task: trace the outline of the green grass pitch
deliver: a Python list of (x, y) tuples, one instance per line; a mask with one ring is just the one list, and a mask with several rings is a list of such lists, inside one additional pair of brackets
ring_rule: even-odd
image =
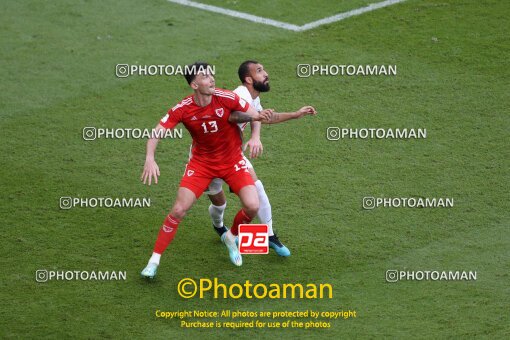
[[(509, 170), (510, 166), (509, 5), (504, 1), (412, 0), (299, 33), (158, 0), (144, 1), (24, 1), (4, 0), (0, 5), (0, 131), (1, 175), (0, 338), (149, 338), (154, 339), (353, 338), (475, 338), (502, 339), (510, 337), (510, 239)], [(216, 86), (231, 89), (237, 87), (237, 66), (245, 59), (258, 59), (270, 73), (272, 90), (262, 96), (262, 106), (286, 112), (310, 103), (318, 109), (319, 116), (262, 128), (263, 156), (253, 162), (272, 203), (274, 227), (293, 254), (285, 260), (272, 253), (264, 256), (245, 256), (243, 267), (235, 268), (211, 226), (207, 211), (208, 201), (203, 196), (181, 224), (175, 240), (164, 255), (156, 281), (146, 282), (138, 275), (148, 259), (159, 228), (173, 201), (187, 156), (190, 138), (161, 141), (156, 156), (162, 173), (157, 186), (143, 186), (139, 180), (145, 157), (145, 139), (83, 141), (82, 129), (87, 126), (114, 128), (152, 128), (166, 111), (190, 92), (183, 77), (147, 76), (115, 78), (115, 64), (184, 64), (203, 59), (216, 66)], [(328, 329), (182, 329), (180, 320), (155, 318), (155, 310), (314, 311), (357, 310), (357, 318), (332, 320)], [(330, 283), (333, 287), (333, 299), (248, 299), (180, 298), (175, 287), (185, 278), (217, 278), (224, 283)], [(371, 1), (209, 1), (206, 3), (298, 25), (368, 5)], [(398, 76), (297, 78), (296, 65), (303, 64), (397, 64)], [(325, 133), (329, 126), (344, 127), (427, 128), (427, 138), (412, 140), (347, 139), (328, 141)], [(447, 209), (362, 208), (362, 197), (454, 197), (455, 206)], [(59, 197), (151, 197), (152, 207), (126, 209), (91, 208), (59, 209)], [(477, 270), (477, 281), (419, 281), (385, 282), (385, 271), (390, 270)], [(126, 270), (126, 281), (54, 281), (37, 284), (34, 273), (38, 270)], [(229, 193), (226, 221), (229, 225), (239, 206), (237, 198)]]

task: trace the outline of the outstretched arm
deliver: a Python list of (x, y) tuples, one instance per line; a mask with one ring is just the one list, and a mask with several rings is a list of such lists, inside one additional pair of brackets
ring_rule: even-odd
[(255, 110), (251, 105), (246, 112), (237, 111), (233, 111), (228, 118), (229, 122), (236, 123), (240, 123), (258, 121), (268, 120), (272, 114), (272, 110), (264, 110), (259, 112)]
[(298, 119), (306, 115), (316, 115), (317, 113), (316, 109), (314, 107), (310, 106), (304, 106), (297, 111), (288, 113), (283, 113), (273, 112), (273, 110), (269, 110), (272, 112), (270, 119), (261, 121), (262, 123), (267, 124), (274, 124), (284, 122), (288, 120), (294, 119)]

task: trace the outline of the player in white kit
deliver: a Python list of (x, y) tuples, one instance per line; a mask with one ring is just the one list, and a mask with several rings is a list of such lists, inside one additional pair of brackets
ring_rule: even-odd
[[(238, 86), (234, 91), (238, 96), (246, 101), (259, 112), (263, 110), (261, 105), (259, 96), (261, 92), (267, 92), (270, 88), (268, 75), (261, 64), (256, 61), (249, 60), (242, 63), (239, 68), (238, 73), (242, 85)], [(258, 193), (260, 205), (257, 215), (261, 224), (268, 224), (269, 236), (269, 244), (270, 248), (274, 249), (278, 255), (286, 257), (290, 256), (290, 252), (288, 248), (280, 242), (272, 227), (272, 215), (271, 206), (269, 200), (262, 183), (257, 177), (252, 164), (246, 156), (243, 156), (249, 171), (253, 179)], [(216, 178), (210, 184), (207, 193), (212, 203), (209, 207), (209, 212), (213, 222), (213, 226), (217, 233), (221, 236), (228, 230), (225, 226), (223, 220), (224, 213), (226, 206), (226, 197), (222, 188), (223, 180)], [(255, 158), (262, 154), (263, 148), (260, 139), (260, 134), (261, 122), (250, 122), (251, 132), (251, 136), (249, 140), (245, 145), (244, 150), (249, 149), (249, 154), (250, 158)], [(239, 123), (239, 128), (243, 131), (249, 123)], [(299, 111), (294, 113), (296, 118), (302, 116)]]

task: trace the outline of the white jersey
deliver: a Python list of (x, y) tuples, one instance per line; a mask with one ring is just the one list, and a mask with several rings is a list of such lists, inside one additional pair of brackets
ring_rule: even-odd
[[(247, 102), (257, 111), (262, 111), (263, 109), (260, 103), (260, 97), (256, 97), (255, 99), (252, 98), (250, 93), (247, 88), (243, 85), (239, 85), (235, 90), (232, 91), (235, 93), (241, 98), (245, 100)], [(248, 124), (247, 122), (243, 123), (237, 123), (242, 132), (244, 130)]]

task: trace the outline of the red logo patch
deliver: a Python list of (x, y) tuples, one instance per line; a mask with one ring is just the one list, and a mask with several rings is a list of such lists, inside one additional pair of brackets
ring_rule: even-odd
[(240, 224), (239, 227), (239, 250), (241, 254), (268, 254), (269, 252), (268, 230), (268, 226), (265, 224)]

